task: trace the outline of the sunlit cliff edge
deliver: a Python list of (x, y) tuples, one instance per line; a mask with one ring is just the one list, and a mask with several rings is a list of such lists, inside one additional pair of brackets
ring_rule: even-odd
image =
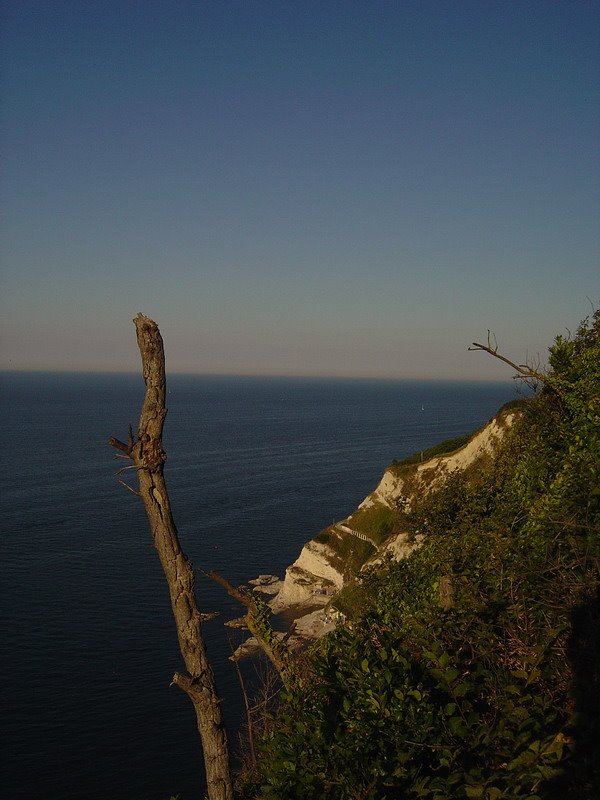
[[(420, 546), (423, 537), (422, 533), (406, 529), (402, 524), (403, 515), (414, 508), (416, 501), (437, 488), (452, 474), (474, 468), (493, 457), (504, 435), (512, 426), (520, 412), (512, 403), (498, 412), (490, 421), (455, 447), (457, 439), (431, 449), (437, 453), (429, 457), (427, 451), (403, 462), (395, 462), (386, 468), (378, 485), (349, 516), (325, 529), (304, 545), (298, 559), (287, 568), (282, 587), (270, 604), (275, 613), (293, 606), (326, 606), (334, 594), (338, 592), (364, 568), (387, 558), (400, 561)], [(324, 632), (331, 627), (322, 620), (322, 627), (312, 627), (312, 635)]]

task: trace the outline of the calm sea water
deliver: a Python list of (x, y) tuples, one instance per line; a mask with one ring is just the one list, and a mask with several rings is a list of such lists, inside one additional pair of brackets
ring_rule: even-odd
[[(118, 483), (116, 471), (125, 462), (115, 461), (107, 437), (126, 438), (129, 421), (135, 429), (144, 389), (140, 376), (4, 373), (1, 377), (2, 448), (5, 460), (2, 488), (2, 680), (3, 712), (2, 795), (13, 800), (165, 800), (177, 792), (183, 800), (202, 797), (203, 775), (193, 713), (185, 695), (168, 684), (174, 671), (181, 668), (164, 579), (149, 535), (141, 502)], [(375, 486), (388, 462), (478, 427), (515, 394), (514, 384), (200, 377), (175, 376), (170, 380), (164, 441), (168, 456), (166, 475), (182, 545), (196, 566), (220, 571), (236, 584), (265, 572), (282, 574), (306, 541), (326, 525), (349, 514)], [(221, 611), (221, 618), (204, 625), (234, 751), (242, 704), (237, 679), (227, 658), (232, 648), (221, 621), (241, 613), (220, 588), (199, 577), (197, 588), (201, 609)]]

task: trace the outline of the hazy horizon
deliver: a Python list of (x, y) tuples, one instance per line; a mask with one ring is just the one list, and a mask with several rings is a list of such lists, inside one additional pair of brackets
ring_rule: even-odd
[(555, 335), (573, 330), (600, 300), (600, 54), (600, 3), (418, 0), (394, 4), (349, 0), (345, 3), (207, 2), (149, 0), (143, 4), (110, 0), (23, 0), (0, 11), (3, 173), (0, 368), (23, 370), (137, 371), (138, 357), (131, 319), (139, 309), (159, 323), (171, 373), (339, 376), (486, 380), (510, 377), (508, 367), (466, 347), (494, 332), (501, 352), (518, 363), (545, 356)]
[[(171, 377), (210, 378), (243, 378), (273, 380), (282, 379), (348, 381), (398, 382), (431, 383), (441, 382), (474, 383), (509, 383), (514, 380), (516, 387), (521, 379), (513, 377), (511, 373), (503, 377), (466, 377), (462, 378), (450, 377), (421, 377), (412, 375), (375, 375), (329, 374), (305, 373), (247, 373), (171, 371), (167, 370), (167, 383)], [(74, 375), (109, 375), (127, 376), (138, 378), (143, 382), (143, 377), (140, 369), (136, 371), (131, 369), (102, 369), (92, 370), (88, 368), (74, 369), (36, 369), (1, 367), (0, 375), (26, 374), (35, 375), (67, 376)]]

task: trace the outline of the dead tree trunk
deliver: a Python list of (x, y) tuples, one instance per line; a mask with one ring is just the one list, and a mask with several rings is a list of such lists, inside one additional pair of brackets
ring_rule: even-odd
[(112, 438), (108, 442), (131, 459), (139, 480), (139, 492), (145, 507), (154, 541), (169, 588), (172, 611), (175, 619), (181, 654), (188, 674), (174, 673), (173, 682), (187, 693), (194, 706), (204, 755), (209, 800), (231, 800), (233, 794), (230, 775), (227, 741), (212, 669), (208, 660), (201, 628), (201, 618), (196, 601), (192, 565), (182, 551), (172, 514), (163, 471), (166, 455), (162, 447), (162, 431), (166, 413), (165, 401), (166, 389), (164, 353), (162, 340), (157, 324), (141, 313), (134, 320), (142, 362), (146, 393), (140, 417), (136, 441), (130, 431), (128, 444)]

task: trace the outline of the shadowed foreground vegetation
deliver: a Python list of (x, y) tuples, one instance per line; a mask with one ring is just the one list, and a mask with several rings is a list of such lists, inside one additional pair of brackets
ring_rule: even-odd
[(427, 531), (423, 546), (406, 559), (363, 574), (354, 590), (353, 617), (335, 633), (314, 645), (256, 745), (259, 761), (237, 781), (239, 798), (362, 800), (480, 798), (484, 800), (556, 798), (571, 800), (600, 796), (599, 566), (600, 562), (600, 317), (597, 312), (570, 340), (558, 337), (550, 352), (550, 368), (536, 395), (521, 404), (524, 413), (506, 436), (494, 460), (476, 470), (453, 474), (442, 488), (427, 497), (404, 520), (409, 528)]

